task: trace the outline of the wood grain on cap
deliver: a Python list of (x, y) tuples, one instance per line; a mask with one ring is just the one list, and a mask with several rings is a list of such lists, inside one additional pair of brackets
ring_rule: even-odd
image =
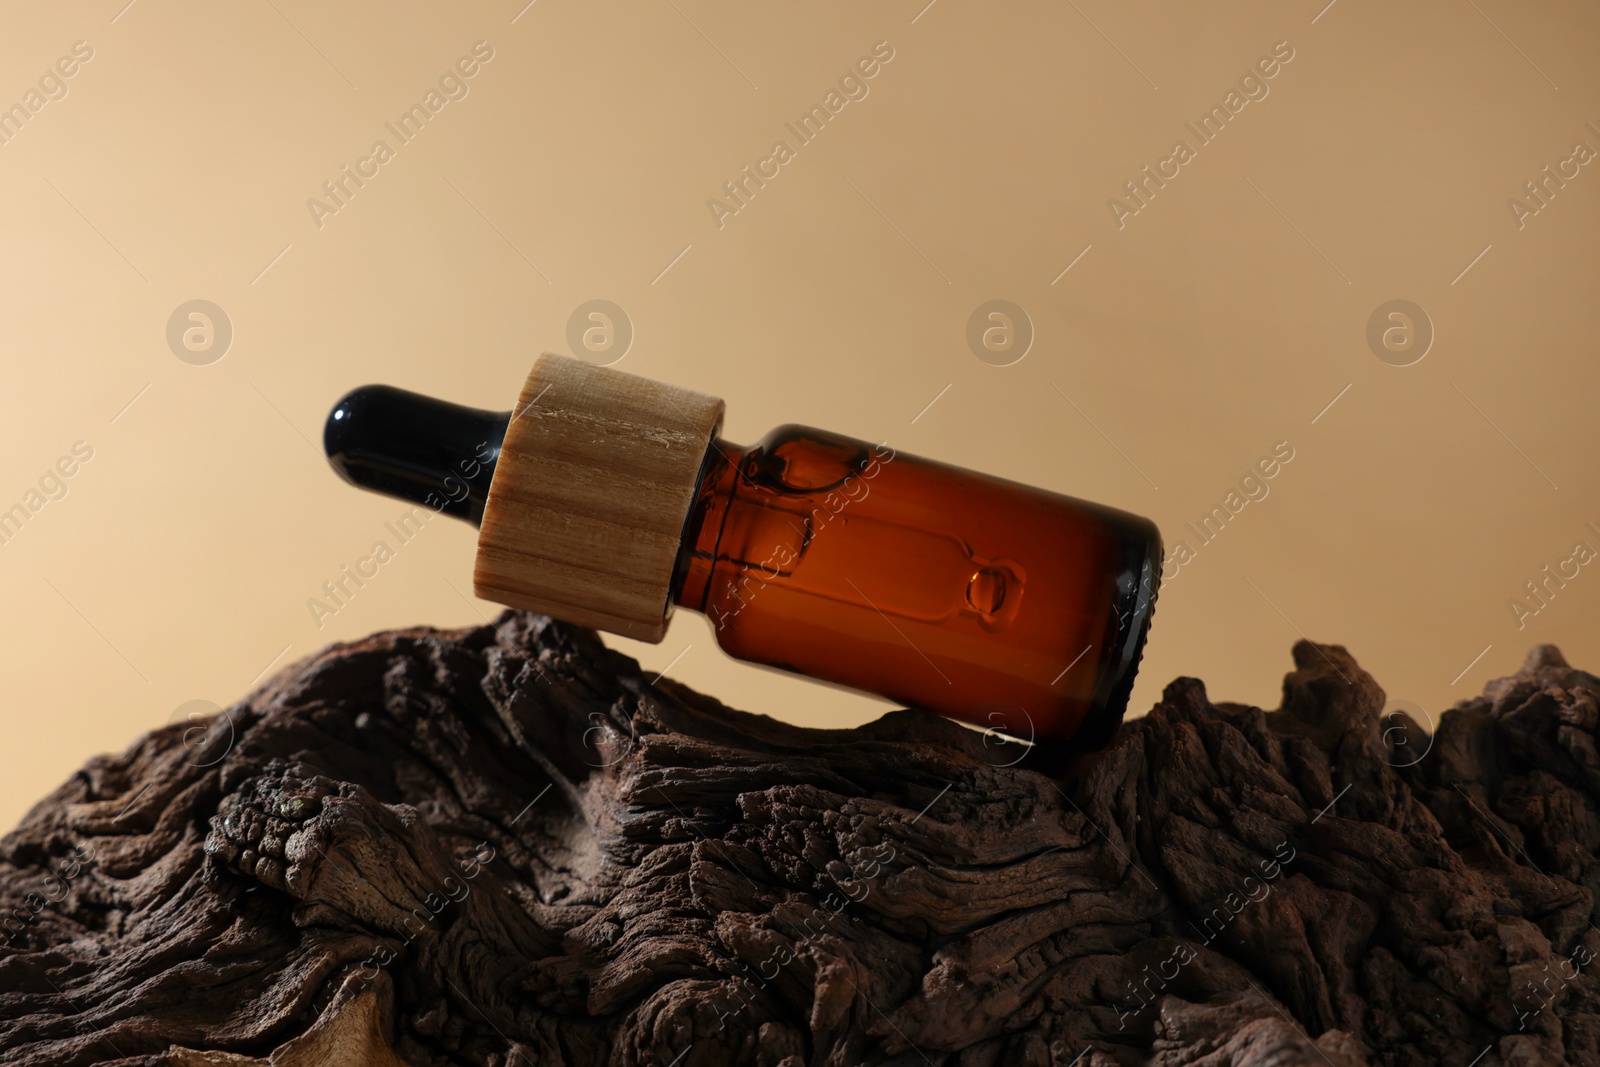
[(659, 642), (666, 630), (674, 565), (704, 455), (720, 426), (725, 404), (718, 398), (548, 353), (540, 357), (526, 381), (505, 438), (481, 524), (474, 580), (478, 596), (641, 640)]

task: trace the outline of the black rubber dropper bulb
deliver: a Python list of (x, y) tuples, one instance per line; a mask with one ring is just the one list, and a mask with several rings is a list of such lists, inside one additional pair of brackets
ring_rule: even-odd
[(493, 412), (454, 404), (390, 386), (367, 385), (347, 393), (330, 412), (324, 428), (324, 449), (333, 468), (351, 485), (426, 506), (479, 526), (511, 412)]

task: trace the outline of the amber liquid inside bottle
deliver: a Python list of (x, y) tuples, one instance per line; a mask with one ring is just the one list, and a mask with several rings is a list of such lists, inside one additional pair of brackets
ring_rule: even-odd
[(1163, 551), (1156, 527), (1138, 516), (813, 429), (791, 425), (778, 428), (749, 450), (714, 441), (687, 521), (674, 601), (709, 616), (720, 644), (732, 656), (871, 692), (1027, 740), (1072, 738), (1090, 744), (1104, 740), (1121, 718), (1153, 607)]

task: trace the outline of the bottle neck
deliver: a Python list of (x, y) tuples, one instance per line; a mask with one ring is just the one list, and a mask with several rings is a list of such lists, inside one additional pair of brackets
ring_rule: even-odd
[(713, 566), (746, 449), (715, 437), (707, 450), (697, 482), (692, 506), (685, 522), (673, 580), (673, 604), (704, 613), (711, 584)]

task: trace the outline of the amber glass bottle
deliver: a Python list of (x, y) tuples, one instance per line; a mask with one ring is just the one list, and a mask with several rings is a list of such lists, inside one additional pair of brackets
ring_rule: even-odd
[(722, 647), (734, 657), (876, 694), (1032, 741), (1072, 739), (1075, 747), (1103, 742), (1121, 719), (1153, 610), (1163, 550), (1154, 524), (1130, 514), (814, 429), (783, 425), (748, 450), (720, 440), (720, 399), (547, 355), (534, 366), (517, 408), (506, 414), (473, 411), (379, 386), (355, 391), (335, 408), (324, 439), (334, 464), (350, 481), (481, 522), (475, 583), (480, 596), (645, 640), (660, 641), (674, 603), (706, 614)]
[(1154, 525), (1138, 517), (807, 427), (779, 427), (748, 451), (715, 441), (686, 527), (674, 600), (711, 618), (719, 645), (735, 657), (808, 675), (1031, 739), (1071, 737), (1097, 719), (1119, 721), (1149, 621), (1162, 553)]

